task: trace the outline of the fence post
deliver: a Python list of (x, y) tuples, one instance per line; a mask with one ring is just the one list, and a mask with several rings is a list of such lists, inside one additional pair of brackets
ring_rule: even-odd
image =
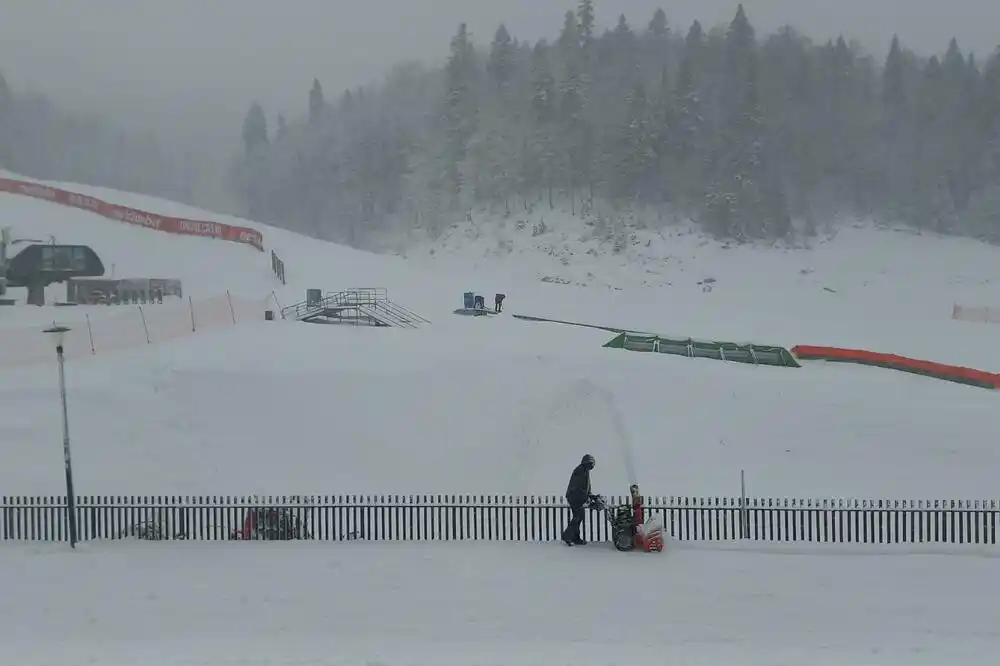
[(189, 294), (189, 309), (191, 321), (192, 328), (192, 332), (196, 332), (196, 326), (195, 313), (194, 313), (192, 297)]
[(89, 314), (85, 315), (86, 320), (91, 349), (92, 355), (96, 354), (92, 329)]
[[(278, 309), (279, 314), (282, 310), (280, 303), (278, 299), (274, 290), (273, 289), (271, 295)], [(283, 314), (281, 318), (284, 318)]]
[(232, 301), (230, 292), (231, 291), (227, 290), (227, 299), (231, 313), (232, 320), (233, 324), (237, 323), (236, 317)]
[(741, 539), (749, 539), (749, 528), (748, 511), (746, 491), (745, 470), (741, 470), (740, 478), (741, 480), (741, 500), (740, 525)]
[(146, 339), (148, 345), (150, 341), (149, 333), (143, 310), (141, 305), (137, 306), (141, 317)]

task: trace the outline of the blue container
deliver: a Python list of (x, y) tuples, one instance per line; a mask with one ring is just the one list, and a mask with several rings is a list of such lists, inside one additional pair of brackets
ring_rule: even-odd
[(470, 310), (474, 308), (474, 292), (465, 292), (463, 300), (464, 308)]

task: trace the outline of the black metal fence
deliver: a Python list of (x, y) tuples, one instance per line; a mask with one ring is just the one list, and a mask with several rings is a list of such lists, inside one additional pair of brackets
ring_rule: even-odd
[(271, 254), (271, 258), (272, 270), (277, 279), (284, 285), (286, 281), (284, 262), (276, 254), (272, 249)]
[[(351, 539), (421, 541), (434, 540), (557, 541), (570, 515), (562, 498), (550, 496), (358, 496), (80, 496), (76, 502), (79, 540), (135, 538), (215, 540), (303, 538), (334, 541)], [(647, 497), (646, 518), (657, 516), (662, 520), (667, 538), (682, 541), (736, 541), (883, 544), (963, 544), (996, 545), (1000, 521), (1000, 501), (807, 499), (731, 498)], [(0, 540), (68, 541), (68, 515), (65, 497), (1, 497), (0, 502)], [(584, 522), (584, 538), (593, 541), (609, 541), (609, 525), (602, 513), (592, 512)], [(624, 503), (627, 499), (611, 497), (609, 504)]]

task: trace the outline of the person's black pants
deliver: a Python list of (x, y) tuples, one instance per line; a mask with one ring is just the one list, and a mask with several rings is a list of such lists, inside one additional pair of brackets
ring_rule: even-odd
[(562, 536), (562, 540), (574, 543), (582, 540), (580, 533), (580, 529), (584, 516), (584, 505), (570, 506), (571, 514), (570, 520)]

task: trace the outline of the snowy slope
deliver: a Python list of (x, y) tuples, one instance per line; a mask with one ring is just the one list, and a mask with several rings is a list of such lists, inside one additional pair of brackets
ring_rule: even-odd
[[(47, 243), (51, 235), (60, 243), (84, 243), (93, 247), (102, 258), (109, 274), (117, 277), (140, 276), (174, 277), (182, 279), (186, 292), (196, 296), (214, 295), (227, 290), (242, 296), (262, 296), (279, 287), (271, 271), (269, 254), (260, 252), (249, 246), (188, 236), (178, 236), (113, 221), (92, 213), (14, 194), (0, 193), (0, 209), (4, 214), (4, 225), (13, 226), (13, 237), (40, 239)], [(309, 241), (293, 234), (229, 216), (210, 213), (172, 202), (84, 185), (36, 181), (119, 204), (164, 215), (181, 216), (252, 227), (263, 230), (268, 248), (282, 255), (289, 240), (298, 248), (301, 261), (317, 256), (311, 252)], [(325, 244), (324, 271), (332, 276), (344, 275), (343, 267), (353, 265), (385, 265), (378, 259), (347, 248)], [(0, 171), (0, 177), (24, 178), (9, 172)], [(57, 295), (64, 292), (64, 286), (54, 284), (52, 288)], [(12, 254), (21, 248), (13, 247)]]
[[(568, 326), (452, 316), (465, 290), (508, 293), (507, 311), (709, 338), (859, 346), (1000, 370), (996, 327), (950, 321), (951, 303), (994, 304), (995, 248), (866, 228), (850, 230), (810, 251), (722, 249), (695, 236), (663, 232), (659, 261), (671, 284), (639, 284), (658, 259), (628, 265), (598, 247), (562, 261), (536, 249), (539, 235), (503, 260), (453, 236), (428, 256), (393, 257), (367, 254), (259, 225), (266, 245), (285, 260), (289, 286), (276, 285), (267, 254), (233, 244), (163, 235), (57, 206), (0, 194), (0, 213), (23, 236), (87, 242), (123, 274), (153, 272), (181, 278), (196, 297), (232, 292), (241, 306), (241, 322), (160, 343), (74, 356), (67, 367), (76, 488), (80, 494), (415, 493), (560, 493), (570, 468), (585, 451), (597, 455), (594, 483), (600, 492), (623, 493), (629, 478), (613, 419), (622, 415), (645, 492), (663, 495), (734, 495), (745, 469), (751, 496), (994, 498), (999, 461), (996, 393), (879, 369), (813, 364), (794, 371), (601, 349), (611, 333)], [(684, 663), (801, 664), (989, 664), (999, 643), (993, 555), (875, 554), (855, 548), (780, 554), (673, 549), (661, 556), (632, 558), (597, 548), (577, 551), (541, 545), (357, 544), (87, 544), (75, 555), (39, 545), (0, 545), (0, 642), (23, 664), (363, 664), (367, 666)], [(64, 486), (55, 363), (47, 357), (30, 364), (4, 366), (0, 379), (0, 494), (59, 494)], [(326, 327), (262, 320), (272, 289), (283, 306), (302, 299), (308, 286), (331, 290), (356, 286), (388, 287), (390, 297), (433, 321), (420, 330)], [(52, 318), (109, 317), (111, 308), (0, 308), (0, 354), (13, 353)], [(164, 201), (74, 185), (62, 187), (152, 212), (231, 221)], [(617, 286), (558, 284), (589, 272)], [(716, 278), (710, 293), (696, 282)]]
[[(290, 285), (278, 290), (267, 255), (244, 246), (137, 229), (60, 206), (5, 196), (0, 207), (36, 235), (48, 233), (88, 242), (106, 256), (121, 257), (126, 271), (167, 271), (206, 295), (230, 290), (247, 299), (240, 326), (219, 328), (165, 344), (138, 346), (92, 357), (80, 343), (73, 351), (84, 360), (71, 367), (72, 414), (81, 450), (77, 463), (81, 486), (104, 492), (314, 492), (332, 486), (343, 492), (549, 492), (567, 464), (586, 450), (599, 456), (607, 483), (625, 485), (624, 461), (611, 415), (624, 413), (648, 491), (664, 494), (734, 494), (742, 470), (746, 470), (752, 494), (809, 496), (984, 497), (994, 494), (1000, 424), (993, 416), (994, 393), (873, 368), (811, 364), (800, 370), (761, 368), (601, 349), (610, 334), (589, 329), (500, 318), (463, 318), (450, 314), (465, 287), (508, 292), (508, 309), (738, 341), (751, 329), (771, 333), (763, 342), (856, 344), (883, 338), (885, 351), (923, 350), (934, 360), (1000, 362), (993, 326), (950, 321), (946, 296), (962, 297), (975, 274), (985, 281), (993, 248), (900, 236), (914, 268), (889, 252), (883, 260), (849, 242), (836, 240), (811, 253), (732, 249), (733, 264), (716, 263), (717, 288), (603, 290), (533, 282), (518, 266), (461, 274), (452, 261), (416, 269), (404, 258), (371, 255), (258, 225), (286, 262)], [(11, 369), (0, 385), (1, 427), (11, 465), (0, 468), (0, 486), (12, 493), (57, 492), (62, 482), (57, 449), (44, 445), (58, 430), (48, 417), (51, 374), (33, 366)], [(332, 290), (353, 286), (386, 286), (390, 296), (433, 320), (421, 330), (371, 330), (264, 321), (254, 309), (274, 289), (284, 305), (301, 297), (308, 285)], [(102, 314), (117, 308), (8, 308), (1, 310), (9, 355), (30, 335), (46, 350), (32, 318), (79, 316), (77, 309)], [(83, 187), (83, 193), (164, 214), (210, 216), (166, 202)], [(883, 285), (846, 296), (822, 291), (816, 282), (827, 275), (841, 287), (866, 281)], [(821, 266), (823, 275), (785, 284), (777, 277), (800, 265)], [(954, 253), (954, 268), (939, 260), (937, 284), (921, 267)], [(817, 291), (838, 300), (836, 307), (809, 302)], [(889, 243), (882, 232), (868, 232), (867, 243)], [(768, 267), (775, 281), (760, 277)]]
[[(888, 371), (842, 366), (772, 369), (602, 349), (604, 333), (573, 328), (463, 319), (464, 336), (448, 337), (432, 326), (422, 331), (350, 329), (264, 322), (217, 330), (167, 344), (87, 360), (69, 367), (77, 487), (103, 493), (425, 493), (429, 492), (558, 493), (568, 466), (589, 450), (601, 463), (594, 481), (608, 492), (628, 488), (625, 461), (614, 428), (615, 409), (624, 415), (644, 484), (651, 494), (738, 495), (741, 468), (754, 495), (968, 498), (995, 497), (999, 431), (995, 393)], [(0, 433), (9, 463), (0, 470), (0, 484), (7, 493), (59, 492), (63, 482), (52, 365), (45, 369), (18, 370), (0, 384), (4, 413)], [(601, 388), (614, 394), (610, 404)]]
[[(943, 238), (858, 223), (813, 241), (811, 250), (724, 246), (707, 239), (683, 225), (665, 226), (650, 218), (628, 233), (597, 233), (592, 223), (561, 211), (538, 210), (504, 219), (478, 212), (473, 222), (454, 227), (443, 238), (407, 252), (408, 259), (362, 252), (225, 215), (210, 213), (168, 201), (83, 185), (54, 183), (67, 189), (154, 212), (249, 226), (263, 230), (266, 247), (285, 259), (289, 285), (275, 290), (282, 305), (301, 300), (308, 286), (331, 290), (353, 286), (386, 286), (390, 297), (413, 308), (439, 325), (446, 324), (465, 290), (508, 293), (508, 311), (678, 335), (788, 345), (808, 343), (867, 348), (1000, 371), (1000, 353), (993, 327), (950, 321), (953, 304), (1000, 306), (1000, 248), (967, 239)], [(0, 193), (3, 209), (25, 235), (86, 236), (120, 274), (162, 272), (183, 278), (200, 292), (232, 291), (251, 298), (263, 298), (276, 287), (266, 255), (243, 246), (172, 236), (126, 226), (86, 214)], [(544, 221), (546, 232), (534, 237), (532, 229)], [(705, 278), (715, 279), (711, 292), (702, 291)], [(135, 254), (125, 248), (144, 248)]]
[[(585, 299), (575, 298), (579, 290), (564, 288), (561, 296), (545, 299), (544, 306), (526, 303), (518, 293), (517, 312), (536, 309), (551, 317), (617, 325), (631, 329), (724, 340), (749, 340), (777, 344), (822, 344), (867, 348), (1000, 371), (1000, 348), (991, 327), (957, 325), (949, 319), (954, 303), (1000, 307), (1000, 248), (972, 240), (915, 234), (912, 230), (880, 227), (868, 222), (848, 221), (810, 241), (808, 250), (776, 247), (723, 245), (708, 239), (683, 222), (621, 215), (631, 226), (601, 225), (542, 205), (531, 212), (517, 212), (506, 219), (477, 210), (472, 221), (453, 226), (439, 240), (418, 244), (406, 254), (414, 263), (488, 275), (527, 275), (547, 283), (590, 286)], [(715, 279), (711, 293), (702, 291), (705, 279)]]

